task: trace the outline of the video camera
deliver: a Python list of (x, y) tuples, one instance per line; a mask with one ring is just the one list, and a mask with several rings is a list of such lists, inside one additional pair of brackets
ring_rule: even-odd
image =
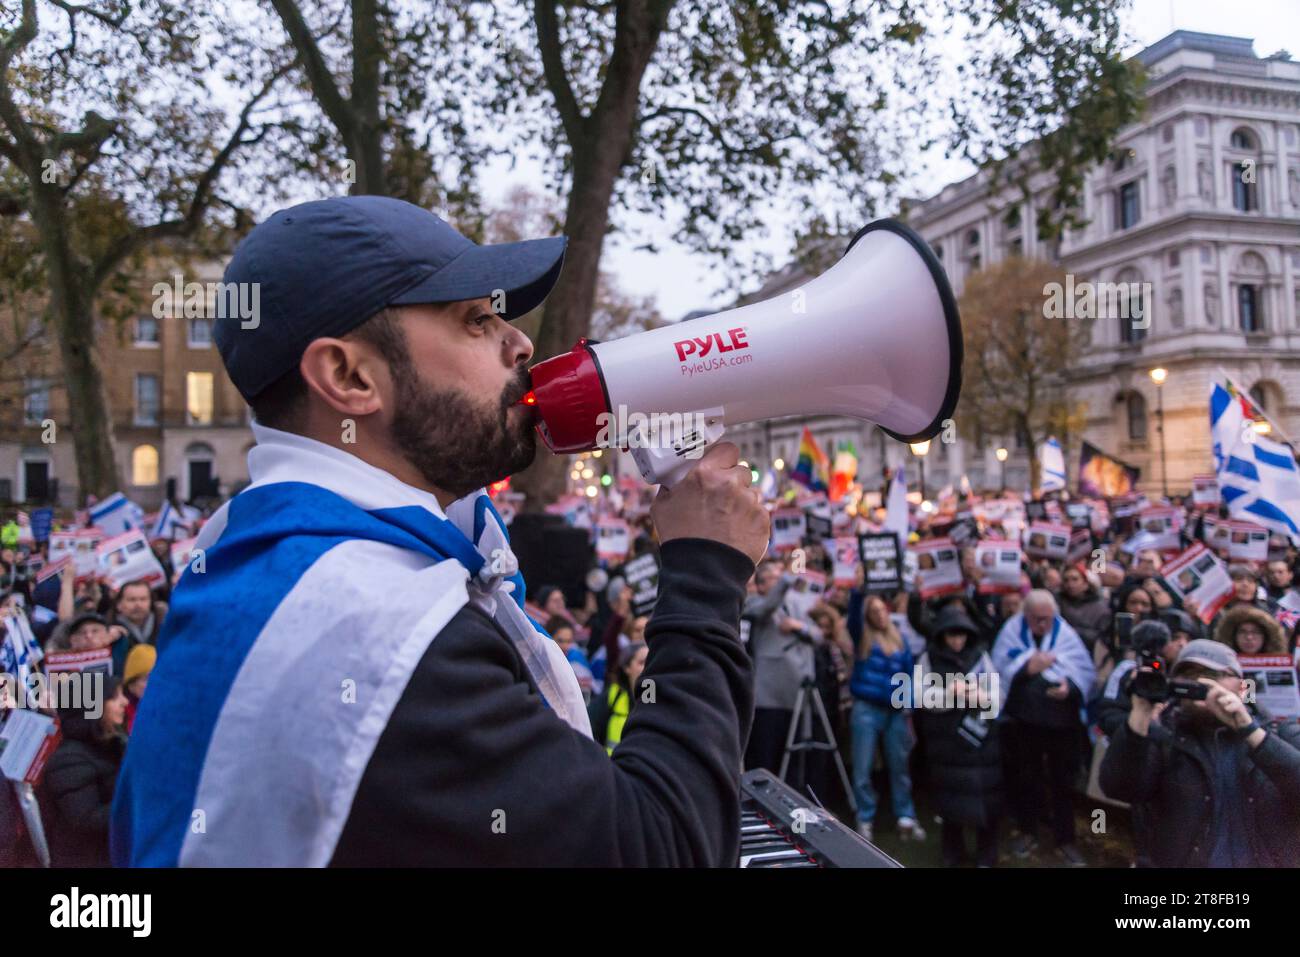
[(1116, 617), (1117, 646), (1122, 650), (1133, 650), (1137, 657), (1137, 666), (1127, 679), (1127, 688), (1130, 693), (1152, 703), (1187, 700), (1205, 700), (1209, 690), (1199, 682), (1173, 679), (1166, 673), (1170, 663), (1164, 660), (1160, 652), (1173, 635), (1164, 622), (1148, 620), (1134, 625), (1132, 613), (1118, 613)]

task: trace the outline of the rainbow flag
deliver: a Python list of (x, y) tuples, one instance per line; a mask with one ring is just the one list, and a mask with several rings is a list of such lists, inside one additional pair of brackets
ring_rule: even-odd
[(826, 454), (817, 444), (810, 430), (805, 426), (801, 437), (796, 465), (791, 473), (791, 479), (813, 491), (827, 491), (829, 484), (829, 464)]

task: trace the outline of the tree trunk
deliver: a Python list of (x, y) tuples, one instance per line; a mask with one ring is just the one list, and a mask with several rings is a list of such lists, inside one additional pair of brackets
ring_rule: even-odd
[(59, 346), (64, 383), (69, 407), (69, 422), (56, 422), (55, 442), (72, 432), (79, 484), (77, 507), (83, 506), (87, 493), (102, 497), (118, 489), (119, 485), (108, 396), (95, 349), (94, 292), (90, 269), (78, 260), (70, 248), (67, 221), (59, 188), (31, 176), (32, 190), (31, 214), (45, 254), (49, 296), (48, 318), (52, 319)]
[(75, 444), (79, 489), (78, 507), (83, 505), (87, 494), (103, 497), (119, 489), (120, 484), (113, 439), (113, 425), (105, 382), (95, 356), (93, 308), (90, 301), (67, 302), (59, 315), (55, 315), (64, 380), (69, 406), (70, 421), (66, 424), (60, 423), (66, 430), (70, 425)]
[[(571, 136), (573, 179), (566, 210), (565, 233), (569, 239), (562, 272), (546, 302), (543, 321), (534, 350), (537, 362), (568, 350), (581, 338), (588, 334), (595, 301), (601, 254), (609, 223), (609, 210), (613, 191), (629, 154), (637, 128), (641, 79), (651, 59), (672, 3), (643, 3), (619, 8), (613, 55), (593, 115), (565, 126), (567, 130), (583, 130), (576, 140)], [(539, 511), (565, 491), (566, 458), (552, 454), (539, 443), (539, 451), (531, 466), (513, 478), (512, 487), (526, 494), (525, 511)]]

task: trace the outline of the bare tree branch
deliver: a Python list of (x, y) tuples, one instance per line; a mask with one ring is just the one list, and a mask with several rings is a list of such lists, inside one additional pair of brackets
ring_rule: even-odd
[(587, 121), (575, 96), (564, 65), (555, 0), (535, 0), (534, 12), (538, 41), (546, 82), (556, 100), (556, 105), (569, 142), (576, 145), (586, 138)]

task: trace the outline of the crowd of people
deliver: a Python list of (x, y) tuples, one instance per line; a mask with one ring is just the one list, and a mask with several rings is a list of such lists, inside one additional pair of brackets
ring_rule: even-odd
[[(1131, 817), (1129, 856), (1134, 863), (1168, 866), (1300, 865), (1300, 725), (1295, 714), (1271, 714), (1253, 693), (1253, 680), (1241, 661), (1264, 655), (1296, 657), (1297, 551), (1288, 540), (1274, 535), (1266, 561), (1230, 560), (1231, 594), (1212, 617), (1166, 584), (1160, 570), (1176, 552), (1130, 547), (1142, 530), (1113, 518), (1104, 529), (1092, 529), (1085, 559), (1023, 558), (1019, 585), (995, 591), (983, 588), (974, 546), (1005, 529), (970, 520), (973, 535), (959, 545), (962, 584), (925, 597), (914, 579), (883, 588), (858, 566), (853, 581), (838, 583), (829, 543), (814, 536), (770, 554), (756, 567), (740, 624), (755, 671), (755, 712), (745, 756), (746, 768), (782, 769), (788, 783), (835, 810), (870, 840), (887, 826), (903, 841), (926, 842), (935, 826), (944, 864), (987, 867), (1032, 857), (1083, 867), (1080, 816), (1098, 806)], [(100, 709), (56, 710), (61, 736), (36, 789), (49, 857), (53, 866), (107, 866), (109, 818), (117, 776), (156, 655), (156, 642), (176, 579), (166, 540), (153, 549), (169, 576), (160, 586), (134, 580), (115, 589), (99, 575), (78, 576), (71, 567), (38, 585), (24, 571), (41, 546), (6, 547), (0, 554), (0, 616), (24, 620), (44, 654), (109, 651)], [(643, 636), (653, 601), (620, 561), (594, 555), (582, 583), (538, 583), (529, 593), (525, 611), (560, 645), (588, 702), (593, 736), (612, 754), (632, 711), (655, 700), (639, 681), (650, 651)], [(14, 793), (8, 785), (0, 795), (0, 865), (35, 864), (34, 844)], [(914, 515), (910, 547), (949, 534), (968, 505), (958, 499), (946, 513)], [(655, 554), (652, 527), (642, 516), (628, 516), (633, 532), (628, 555)], [(1182, 545), (1197, 540), (1205, 509), (1175, 499), (1185, 516)], [(851, 531), (879, 528), (865, 509)], [(801, 743), (834, 741), (835, 748), (801, 748)], [(15, 708), (11, 687), (0, 704)]]

